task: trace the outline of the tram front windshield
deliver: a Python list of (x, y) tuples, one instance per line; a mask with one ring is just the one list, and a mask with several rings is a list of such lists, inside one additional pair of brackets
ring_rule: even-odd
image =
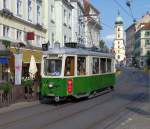
[(44, 64), (44, 74), (47, 76), (60, 76), (61, 75), (62, 61), (61, 59), (45, 59)]

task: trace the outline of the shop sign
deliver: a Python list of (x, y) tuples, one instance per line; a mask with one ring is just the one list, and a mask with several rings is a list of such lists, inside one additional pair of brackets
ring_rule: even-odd
[(35, 35), (34, 32), (27, 32), (27, 40), (34, 40), (35, 39)]
[(22, 61), (23, 55), (21, 54), (14, 54), (15, 58), (15, 85), (21, 85), (22, 69)]
[(8, 58), (6, 57), (0, 57), (0, 64), (8, 64)]

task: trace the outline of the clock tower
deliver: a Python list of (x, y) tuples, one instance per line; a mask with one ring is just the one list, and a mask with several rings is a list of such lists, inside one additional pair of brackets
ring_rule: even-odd
[(121, 17), (119, 12), (118, 11), (118, 15), (115, 22), (115, 34), (114, 47), (115, 59), (117, 64), (125, 64), (125, 51), (124, 36), (123, 21), (122, 17)]

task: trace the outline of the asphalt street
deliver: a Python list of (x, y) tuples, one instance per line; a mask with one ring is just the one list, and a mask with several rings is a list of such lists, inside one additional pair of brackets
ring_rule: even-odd
[(94, 97), (90, 99), (74, 102), (70, 101), (62, 103), (58, 105), (50, 104), (36, 104), (33, 106), (23, 108), (12, 111), (5, 113), (0, 113), (0, 129), (115, 129), (123, 121), (129, 117), (132, 113), (133, 109), (142, 107), (146, 103), (148, 103), (148, 91), (149, 93), (148, 84), (148, 76), (144, 73), (138, 70), (132, 69), (124, 69), (121, 75), (118, 76), (116, 82), (116, 86), (114, 91), (104, 91), (98, 96)]

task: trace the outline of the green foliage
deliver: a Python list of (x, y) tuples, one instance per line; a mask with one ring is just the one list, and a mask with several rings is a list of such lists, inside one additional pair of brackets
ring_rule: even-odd
[(2, 42), (4, 46), (5, 44), (6, 48), (10, 47), (11, 42), (7, 40), (3, 40)]
[(25, 87), (31, 87), (33, 84), (33, 80), (31, 78), (27, 78), (22, 80), (22, 85)]
[(99, 43), (100, 51), (103, 52), (108, 52), (109, 50), (108, 46), (106, 44), (103, 40), (100, 40)]
[(148, 52), (147, 55), (147, 59), (146, 62), (149, 69), (150, 67), (150, 52)]
[(12, 89), (12, 85), (8, 82), (6, 82), (1, 84), (0, 85), (0, 91), (5, 91), (3, 92), (7, 93)]

